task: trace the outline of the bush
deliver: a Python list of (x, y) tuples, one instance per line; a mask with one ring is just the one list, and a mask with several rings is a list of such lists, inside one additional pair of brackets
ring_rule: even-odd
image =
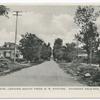
[(83, 64), (78, 62), (81, 62), (81, 60), (79, 61), (75, 61), (72, 63), (65, 65), (67, 64), (60, 64), (61, 68), (66, 72), (70, 74), (74, 77), (76, 77), (79, 81), (84, 82), (89, 86), (100, 86), (100, 73), (99, 69), (95, 66), (91, 66), (88, 64)]

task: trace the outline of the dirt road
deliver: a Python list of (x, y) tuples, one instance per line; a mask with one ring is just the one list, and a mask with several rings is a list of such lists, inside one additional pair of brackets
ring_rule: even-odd
[(84, 86), (72, 78), (69, 74), (64, 73), (62, 69), (60, 69), (57, 63), (52, 60), (50, 61), (48, 61), (43, 63), (39, 65), (33, 66), (29, 68), (26, 68), (16, 72), (10, 74), (5, 76), (1, 76), (0, 79), (0, 86)]

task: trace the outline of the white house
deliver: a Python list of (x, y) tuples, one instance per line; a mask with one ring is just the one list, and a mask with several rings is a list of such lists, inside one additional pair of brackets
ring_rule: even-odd
[[(10, 42), (5, 42), (5, 44), (1, 47), (0, 48), (0, 58), (7, 58), (14, 59), (14, 52), (15, 44)], [(22, 56), (19, 50), (18, 51), (18, 47), (17, 45), (16, 56), (16, 57), (21, 58), (22, 58)]]

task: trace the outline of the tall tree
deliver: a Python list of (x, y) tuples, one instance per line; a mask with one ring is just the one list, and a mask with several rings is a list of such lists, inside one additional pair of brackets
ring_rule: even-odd
[(79, 41), (83, 44), (83, 48), (86, 50), (88, 57), (88, 62), (91, 63), (92, 57), (95, 50), (96, 52), (96, 48), (97, 49), (99, 45), (98, 46), (99, 34), (97, 31), (97, 27), (95, 23), (96, 20), (99, 15), (100, 12), (98, 11), (97, 13), (95, 10), (92, 6), (79, 6), (77, 10), (76, 11), (74, 20), (77, 25), (79, 26), (80, 30), (79, 34), (76, 36), (75, 34), (75, 36), (78, 40)]
[(45, 42), (42, 46), (41, 53), (41, 59), (46, 60), (50, 60), (52, 52), (52, 50), (50, 46), (50, 43), (46, 44)]
[(61, 48), (63, 43), (63, 40), (59, 38), (57, 38), (54, 43), (54, 48)]
[(42, 44), (45, 43), (34, 34), (28, 33), (24, 34), (26, 35), (22, 35), (22, 39), (20, 41), (19, 45), (19, 49), (21, 52), (24, 58), (28, 61), (34, 61), (32, 60), (37, 61), (40, 59), (40, 55), (42, 47)]
[(61, 59), (62, 57), (62, 53), (63, 53), (61, 49), (62, 49), (63, 44), (63, 40), (59, 38), (57, 38), (54, 43), (53, 50), (53, 54), (54, 60)]

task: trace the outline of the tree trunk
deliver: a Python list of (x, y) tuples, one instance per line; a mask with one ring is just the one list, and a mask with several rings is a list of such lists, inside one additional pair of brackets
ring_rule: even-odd
[(87, 54), (88, 58), (87, 56), (88, 61), (87, 59), (87, 64), (90, 64), (91, 66), (93, 56), (92, 58), (92, 50), (91, 48), (88, 52), (87, 50)]
[(87, 52), (87, 64), (89, 64), (90, 60), (90, 54), (91, 53)]
[(92, 50), (90, 50), (90, 60), (89, 63), (91, 67), (92, 59)]

